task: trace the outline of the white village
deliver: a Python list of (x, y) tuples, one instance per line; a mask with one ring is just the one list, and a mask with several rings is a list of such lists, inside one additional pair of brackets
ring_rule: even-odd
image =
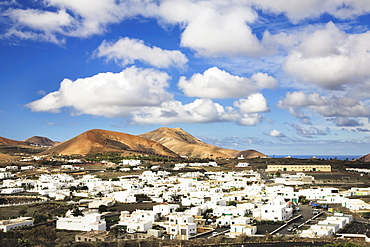
[[(65, 203), (70, 209), (61, 215), (54, 215), (49, 221), (56, 230), (63, 230), (75, 232), (75, 242), (114, 241), (120, 242), (152, 238), (163, 241), (186, 240), (201, 238), (211, 239), (221, 236), (231, 239), (245, 237), (259, 239), (291, 236), (312, 241), (318, 241), (324, 237), (343, 239), (359, 239), (365, 243), (370, 242), (367, 232), (349, 233), (342, 230), (355, 221), (369, 223), (360, 215), (370, 211), (370, 204), (355, 196), (370, 197), (370, 189), (352, 181), (352, 186), (348, 189), (343, 189), (332, 186), (324, 186), (315, 179), (315, 174), (332, 173), (330, 165), (267, 165), (267, 170), (255, 169), (247, 162), (240, 159), (232, 171), (207, 171), (219, 167), (218, 162), (198, 163), (179, 163), (172, 165), (172, 169), (162, 169), (160, 164), (148, 167), (140, 160), (122, 160), (118, 166), (109, 162), (100, 162), (105, 167), (115, 167), (114, 171), (128, 174), (105, 180), (100, 176), (110, 169), (91, 172), (87, 172), (79, 160), (70, 161), (58, 167), (10, 166), (2, 167), (0, 173), (2, 198), (22, 196), (32, 198), (28, 201), (16, 204), (1, 204), (1, 208), (23, 205), (46, 204), (52, 201)], [(16, 218), (0, 220), (0, 230), (6, 233), (14, 229), (34, 226), (35, 218), (22, 215)], [(346, 171), (361, 177), (369, 175), (369, 170), (351, 169)], [(31, 171), (39, 171), (37, 175), (22, 178), (16, 175), (24, 170)], [(131, 205), (132, 210), (115, 211), (116, 204)], [(152, 205), (150, 209), (135, 209), (135, 205)], [(115, 216), (117, 221), (108, 223), (106, 219)]]

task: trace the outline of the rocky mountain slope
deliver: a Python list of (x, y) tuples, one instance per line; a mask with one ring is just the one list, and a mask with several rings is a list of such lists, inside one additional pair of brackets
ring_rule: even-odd
[(13, 140), (2, 137), (0, 137), (0, 145), (5, 145), (20, 146), (27, 146), (27, 144), (25, 142)]
[(85, 155), (97, 153), (114, 152), (119, 152), (125, 155), (136, 155), (145, 154), (174, 157), (182, 156), (192, 158), (236, 158), (242, 155), (246, 158), (265, 157), (263, 153), (253, 150), (240, 151), (222, 148), (205, 143), (186, 132), (180, 128), (167, 128), (163, 127), (153, 131), (137, 136), (119, 132), (95, 129), (87, 131), (71, 139), (61, 143), (57, 143), (45, 137), (34, 136), (23, 141), (16, 141), (0, 137), (0, 153), (11, 154), (20, 153), (33, 154), (43, 152), (43, 154), (58, 155)]
[(141, 135), (140, 136), (160, 143), (174, 152), (182, 156), (190, 157), (195, 158), (233, 158), (240, 157), (241, 154), (246, 158), (264, 157), (265, 155), (255, 150), (238, 151), (236, 150), (226, 149), (211, 145), (203, 142), (186, 132), (180, 128), (168, 128), (164, 127)]
[(370, 162), (370, 154), (366, 154), (368, 155), (364, 155), (360, 157), (357, 159), (355, 160), (357, 161), (366, 162)]
[(49, 147), (55, 146), (55, 145), (59, 143), (60, 142), (55, 142), (46, 137), (37, 136), (33, 136), (33, 137), (27, 139), (22, 142), (24, 142), (30, 145), (40, 146)]
[(178, 157), (178, 155), (162, 145), (154, 141), (146, 139), (142, 137), (132, 135), (124, 133), (104, 130), (94, 129), (85, 132), (48, 150), (44, 153), (48, 154), (77, 155), (83, 155), (95, 153), (114, 152), (120, 152), (125, 155), (142, 154), (147, 154), (160, 155), (174, 157)]

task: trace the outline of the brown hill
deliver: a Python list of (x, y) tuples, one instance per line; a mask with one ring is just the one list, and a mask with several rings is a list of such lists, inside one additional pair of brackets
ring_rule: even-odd
[(1, 137), (0, 138), (0, 145), (5, 145), (20, 146), (27, 146), (27, 144), (25, 142), (13, 140)]
[(134, 154), (147, 154), (160, 155), (174, 157), (178, 157), (178, 155), (162, 145), (154, 141), (146, 139), (141, 137), (123, 133), (104, 130), (94, 129), (85, 132), (46, 151), (47, 154), (78, 155), (84, 155), (96, 153), (113, 152), (119, 152), (127, 155)]
[(362, 156), (356, 159), (356, 161), (366, 162), (370, 162), (370, 154), (368, 154), (363, 156)]
[(55, 142), (49, 139), (49, 138), (37, 136), (32, 136), (34, 137), (29, 138), (23, 141), (26, 143), (30, 145), (40, 146), (49, 147), (55, 146), (59, 142)]
[(181, 156), (196, 158), (233, 158), (240, 157), (241, 154), (246, 158), (262, 157), (266, 155), (254, 150), (238, 151), (236, 150), (226, 149), (211, 145), (203, 142), (186, 132), (180, 128), (168, 128), (164, 127), (141, 135), (140, 136), (160, 143), (164, 146), (168, 148)]

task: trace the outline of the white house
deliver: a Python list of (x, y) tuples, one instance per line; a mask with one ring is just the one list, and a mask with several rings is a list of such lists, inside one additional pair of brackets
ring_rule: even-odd
[(123, 203), (135, 203), (137, 201), (135, 195), (134, 197), (134, 193), (132, 193), (129, 191), (117, 191), (119, 192), (115, 192), (105, 195), (108, 197), (113, 198), (117, 201)]
[(334, 234), (334, 230), (332, 226), (314, 225), (313, 224), (310, 228), (299, 233), (300, 237), (316, 238), (327, 236), (331, 236)]
[(232, 224), (230, 227), (230, 232), (226, 233), (229, 237), (235, 238), (237, 236), (242, 234), (246, 234), (247, 236), (251, 236), (256, 234), (257, 232), (257, 226), (253, 226), (248, 224)]
[(137, 166), (141, 164), (143, 162), (140, 160), (122, 160), (120, 164), (124, 165)]
[(84, 231), (92, 231), (90, 230), (99, 231), (105, 231), (106, 229), (106, 222), (104, 218), (103, 220), (102, 214), (99, 213), (95, 211), (91, 211), (84, 213), (84, 216), (79, 216), (75, 217), (71, 215), (64, 218), (59, 218), (57, 221), (56, 228), (59, 229), (69, 230)]
[(122, 211), (120, 216), (120, 220), (117, 225), (121, 227), (129, 232), (147, 232), (150, 228), (151, 230), (154, 220), (150, 216), (143, 214), (141, 215), (142, 217), (139, 215), (131, 214), (127, 211)]
[(273, 200), (269, 201), (267, 204), (263, 204), (261, 207), (261, 212), (260, 210), (262, 220), (285, 221), (291, 218), (293, 214), (293, 208), (290, 208), (287, 202), (286, 203), (284, 199), (282, 196), (278, 196)]
[(99, 208), (99, 206), (104, 205), (108, 207), (110, 207), (114, 205), (115, 203), (115, 199), (113, 198), (96, 198), (98, 199), (93, 199), (90, 203), (89, 201), (88, 208), (92, 209), (95, 208)]
[(180, 207), (180, 205), (176, 204), (172, 204), (162, 203), (164, 204), (155, 205), (153, 206), (153, 210), (155, 213), (159, 213), (161, 216), (165, 216), (176, 211), (176, 209)]
[(14, 194), (24, 192), (24, 189), (22, 188), (4, 188), (6, 189), (2, 189), (1, 192), (3, 194)]
[(236, 217), (229, 215), (224, 215), (222, 216), (216, 220), (216, 224), (222, 226), (230, 226), (234, 224), (249, 224), (251, 223), (251, 219), (248, 217)]
[(11, 178), (12, 176), (11, 172), (1, 172), (0, 175), (0, 179), (2, 179)]
[(203, 198), (187, 197), (183, 197), (181, 200), (181, 204), (184, 206), (188, 206), (195, 205), (193, 206), (200, 205), (204, 204), (205, 200)]
[(368, 210), (370, 209), (370, 204), (366, 203), (362, 200), (360, 199), (356, 199), (342, 198), (342, 206), (347, 208), (351, 210), (351, 211)]
[(166, 228), (167, 232), (177, 238), (184, 239), (189, 239), (189, 237), (196, 235), (197, 231), (197, 227), (192, 215), (188, 215), (181, 213), (174, 213), (169, 215), (169, 219), (168, 224), (164, 224), (162, 225)]
[(241, 162), (237, 164), (236, 167), (248, 167), (249, 165), (250, 164), (245, 162)]
[(10, 230), (11, 229), (23, 226), (29, 226), (33, 225), (33, 221), (32, 217), (18, 217), (20, 218), (5, 220), (0, 220), (0, 231), (6, 232)]

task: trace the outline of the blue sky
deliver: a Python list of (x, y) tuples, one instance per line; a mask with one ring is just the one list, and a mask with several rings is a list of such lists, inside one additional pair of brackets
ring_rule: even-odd
[(148, 132), (160, 127), (179, 127), (208, 143), (237, 150), (254, 149), (270, 155), (361, 155), (369, 153), (370, 133), (370, 31), (370, 2), (366, 0), (215, 0), (211, 1), (173, 0), (154, 1), (150, 0), (41, 0), (35, 1), (5, 0), (0, 3), (0, 81), (2, 96), (0, 100), (0, 136), (11, 139), (22, 140), (35, 135), (44, 136), (57, 141), (67, 140), (87, 130), (96, 128), (122, 132), (136, 135)]

